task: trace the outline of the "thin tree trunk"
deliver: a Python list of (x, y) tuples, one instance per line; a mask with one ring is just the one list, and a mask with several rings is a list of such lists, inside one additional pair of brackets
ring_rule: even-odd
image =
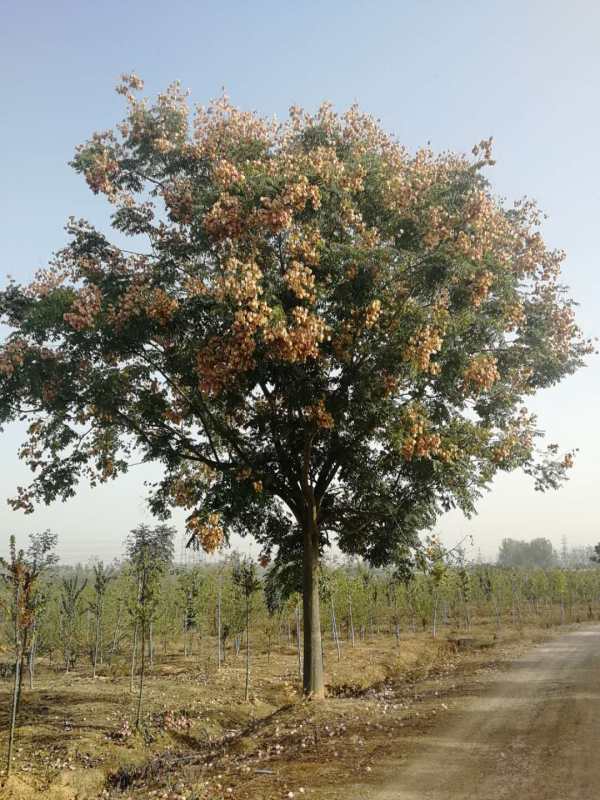
[(21, 641), (19, 674), (19, 681), (17, 691), (17, 714), (20, 708), (24, 671), (28, 642), (28, 629), (25, 627), (24, 635)]
[(249, 596), (246, 599), (246, 670), (245, 693), (245, 702), (248, 702), (249, 698), (249, 689), (250, 667), (250, 641), (249, 637), (250, 623), (250, 609)]
[(154, 665), (154, 646), (153, 631), (153, 627), (152, 622), (150, 622), (148, 632), (148, 650), (150, 666), (153, 667)]
[(355, 645), (355, 631), (353, 619), (353, 615), (352, 600), (350, 596), (348, 596), (348, 602), (349, 618), (351, 642), (353, 649)]
[(145, 671), (145, 625), (142, 620), (141, 629), (141, 663), (140, 670), (139, 689), (137, 710), (136, 723), (136, 730), (139, 730), (141, 724), (142, 710), (143, 694)]
[(131, 659), (130, 674), (130, 690), (133, 694), (134, 688), (135, 664), (135, 658), (137, 645), (138, 631), (138, 622), (136, 621), (134, 629), (134, 633), (132, 645)]
[(28, 659), (29, 687), (32, 692), (33, 689), (35, 652), (37, 640), (36, 629), (36, 625), (34, 620), (32, 631), (31, 644), (30, 646)]
[(18, 582), (15, 585), (15, 671), (10, 721), (9, 738), (7, 753), (7, 759), (6, 774), (8, 778), (11, 772), (12, 760), (18, 703), (18, 699), (20, 682), (20, 670), (22, 651), (22, 643), (20, 625), (20, 586)]
[(71, 657), (71, 632), (69, 629), (66, 633), (65, 646), (65, 671), (68, 675), (70, 669)]
[(90, 658), (90, 665), (92, 661), (93, 651), (92, 644), (92, 626), (90, 609), (89, 608), (82, 612), (83, 617), (85, 613), (86, 630), (85, 641), (85, 649), (88, 653)]
[(338, 663), (341, 659), (341, 649), (339, 633), (338, 631), (333, 598), (332, 597), (331, 601), (332, 627), (334, 635), (334, 639), (336, 644), (337, 649)]
[(496, 628), (499, 630), (501, 626), (500, 612), (497, 600), (493, 595), (492, 597), (492, 601), (494, 606), (494, 610), (496, 619)]
[(93, 667), (93, 679), (96, 679), (96, 674), (98, 661), (100, 638), (100, 626), (101, 618), (100, 611), (99, 608), (96, 617), (95, 642), (94, 650)]
[(313, 504), (310, 516), (304, 528), (303, 569), (303, 606), (304, 628), (304, 655), (303, 688), (305, 695), (315, 699), (323, 699), (325, 694), (324, 685), (322, 649), (319, 598), (319, 549), (318, 532), (316, 522), (316, 509)]
[(18, 651), (15, 661), (15, 676), (13, 688), (13, 694), (11, 710), (9, 738), (7, 754), (7, 761), (6, 772), (8, 778), (10, 776), (12, 761), (12, 756), (14, 744), (14, 739), (16, 724), (20, 679), (21, 661), (21, 655)]
[(115, 624), (115, 628), (113, 634), (110, 653), (110, 661), (114, 656), (114, 652), (115, 654), (120, 626), (122, 607), (122, 605), (119, 601), (117, 608), (117, 616)]
[(298, 668), (299, 681), (302, 682), (302, 658), (301, 635), (300, 612), (299, 604), (297, 604), (295, 613), (296, 619), (296, 640), (297, 646)]
[(221, 576), (219, 576), (218, 588), (217, 609), (217, 631), (218, 649), (218, 667), (220, 670), (222, 663), (222, 642), (221, 619), (221, 595), (222, 591), (221, 580)]

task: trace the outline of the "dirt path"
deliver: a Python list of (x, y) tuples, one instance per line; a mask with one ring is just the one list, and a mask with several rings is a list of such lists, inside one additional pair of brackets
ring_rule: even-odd
[(407, 741), (408, 747), (383, 788), (372, 795), (373, 800), (496, 800), (507, 798), (514, 800), (594, 800), (600, 795), (600, 627), (580, 629), (530, 650), (484, 690), (482, 695), (462, 700), (429, 734)]

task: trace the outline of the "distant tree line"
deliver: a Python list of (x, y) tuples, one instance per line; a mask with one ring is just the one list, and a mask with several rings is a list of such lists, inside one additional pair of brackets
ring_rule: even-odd
[(553, 567), (562, 567), (568, 569), (590, 568), (592, 562), (598, 562), (600, 555), (600, 544), (594, 548), (592, 545), (568, 547), (565, 536), (563, 537), (561, 549), (557, 552), (548, 538), (539, 537), (529, 541), (506, 538), (502, 540), (499, 551), (497, 561), (498, 566), (516, 568), (534, 568), (549, 569)]

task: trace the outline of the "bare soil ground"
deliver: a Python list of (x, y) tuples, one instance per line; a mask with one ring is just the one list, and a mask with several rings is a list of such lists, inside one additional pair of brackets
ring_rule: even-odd
[[(473, 798), (493, 800), (516, 793), (531, 800), (596, 797), (585, 788), (592, 778), (593, 750), (599, 743), (593, 724), (600, 692), (600, 627), (580, 626), (496, 631), (492, 624), (477, 626), (468, 637), (451, 631), (433, 642), (429, 633), (405, 635), (398, 645), (392, 637), (377, 637), (352, 647), (345, 642), (340, 663), (331, 644), (325, 652), (329, 698), (323, 703), (302, 702), (297, 689), (297, 653), (285, 647), (268, 657), (260, 652), (252, 660), (252, 702), (243, 703), (244, 659), (232, 657), (218, 673), (206, 655), (159, 658), (147, 682), (145, 727), (142, 734), (128, 736), (123, 722), (133, 723), (135, 699), (130, 692), (125, 663), (92, 682), (87, 666), (68, 676), (41, 666), (36, 689), (24, 693), (13, 778), (0, 791), (1, 800), (68, 800), (166, 798), (170, 800), (274, 800), (309, 797), (318, 800), (427, 800)], [(1, 681), (0, 708), (7, 710), (11, 681)], [(0, 719), (0, 753), (6, 745), (6, 717)]]
[(482, 693), (462, 700), (426, 738), (413, 737), (404, 741), (404, 763), (391, 769), (385, 788), (367, 796), (377, 800), (448, 800), (519, 798), (530, 800), (590, 800), (597, 797), (600, 784), (600, 724), (600, 627), (593, 627), (572, 632), (544, 645), (533, 648), (514, 662), (506, 673), (492, 681)]

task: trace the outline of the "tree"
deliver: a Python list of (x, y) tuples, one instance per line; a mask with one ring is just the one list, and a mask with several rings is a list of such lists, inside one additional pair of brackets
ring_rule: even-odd
[(522, 404), (528, 396), (574, 371), (592, 349), (574, 322), (573, 304), (559, 281), (561, 254), (544, 246), (537, 207), (527, 200), (506, 208), (492, 193), (483, 172), (492, 164), (490, 140), (475, 147), (472, 158), (422, 149), (412, 155), (354, 107), (340, 118), (326, 104), (312, 117), (294, 107), (281, 125), (234, 108), (225, 97), (196, 112), (192, 126), (185, 94), (174, 84), (153, 103), (137, 98), (143, 82), (136, 76), (125, 76), (118, 90), (128, 101), (128, 115), (115, 131), (95, 135), (77, 150), (72, 166), (114, 206), (115, 242), (85, 221), (69, 221), (70, 242), (28, 288), (12, 283), (0, 294), (0, 319), (12, 329), (0, 353), (0, 423), (27, 417), (31, 424), (21, 455), (36, 472), (31, 486), (20, 488), (12, 505), (31, 512), (34, 502), (72, 497), (81, 478), (96, 484), (124, 473), (132, 460), (160, 462), (165, 472), (150, 494), (151, 511), (166, 518), (174, 505), (187, 508), (190, 542), (212, 551), (233, 532), (253, 535), (267, 556), (303, 564), (304, 688), (307, 695), (323, 696), (318, 587), (320, 557), (334, 537), (342, 551), (381, 564), (393, 559), (396, 548), (418, 548), (418, 532), (432, 524), (439, 513), (456, 506), (469, 514), (497, 471), (520, 467), (533, 474), (538, 488), (558, 485), (573, 456), (537, 449), (538, 425)]
[(77, 625), (81, 611), (81, 596), (87, 585), (87, 578), (81, 578), (77, 573), (73, 575), (62, 579), (60, 602), (60, 609), (63, 645), (66, 673), (73, 666), (77, 655), (78, 640)]
[(105, 599), (109, 584), (114, 577), (110, 570), (105, 567), (104, 563), (101, 561), (93, 566), (94, 580), (94, 599), (90, 604), (90, 608), (94, 614), (95, 622), (95, 629), (93, 659), (93, 678), (96, 679), (96, 674), (99, 656), (101, 661), (101, 651), (102, 625)]
[[(136, 633), (139, 628), (141, 634), (140, 641), (141, 658), (136, 726), (138, 730), (141, 724), (146, 658), (146, 645), (150, 628), (157, 611), (159, 583), (161, 577), (173, 558), (173, 538), (176, 530), (165, 525), (159, 525), (152, 528), (142, 524), (131, 531), (126, 547), (137, 589), (132, 610), (136, 626)], [(134, 652), (136, 638), (134, 635)]]
[(250, 662), (250, 621), (252, 597), (261, 588), (261, 583), (257, 576), (255, 564), (247, 559), (244, 559), (233, 565), (232, 580), (235, 587), (244, 599), (245, 613), (246, 645), (246, 666), (245, 689), (244, 699), (247, 703), (249, 698)]
[(189, 644), (189, 640), (194, 631), (199, 627), (199, 603), (200, 593), (203, 581), (203, 577), (197, 568), (185, 569), (177, 576), (178, 589), (180, 593), (182, 610), (183, 610), (183, 620), (184, 656), (191, 654), (191, 644)]
[(41, 574), (58, 562), (58, 558), (54, 551), (58, 537), (47, 530), (41, 533), (30, 535), (30, 544), (26, 553), (22, 550), (17, 550), (15, 536), (10, 537), (10, 560), (0, 559), (0, 568), (3, 580), (8, 584), (11, 590), (13, 605), (12, 611), (14, 627), (15, 660), (13, 693), (10, 714), (6, 774), (10, 776), (16, 723), (20, 702), (24, 659), (27, 652), (28, 639), (35, 628), (36, 615), (40, 602), (38, 591), (38, 582)]
[(537, 567), (548, 569), (554, 566), (557, 561), (557, 556), (551, 543), (548, 539), (540, 537), (527, 542), (508, 538), (503, 539), (501, 545), (498, 556), (498, 565), (508, 567), (521, 567), (528, 568)]
[(335, 609), (336, 593), (336, 575), (333, 571), (322, 568), (320, 576), (320, 591), (319, 595), (321, 604), (328, 604), (331, 612), (331, 626), (332, 638), (336, 646), (338, 663), (341, 659), (341, 651), (340, 638)]

